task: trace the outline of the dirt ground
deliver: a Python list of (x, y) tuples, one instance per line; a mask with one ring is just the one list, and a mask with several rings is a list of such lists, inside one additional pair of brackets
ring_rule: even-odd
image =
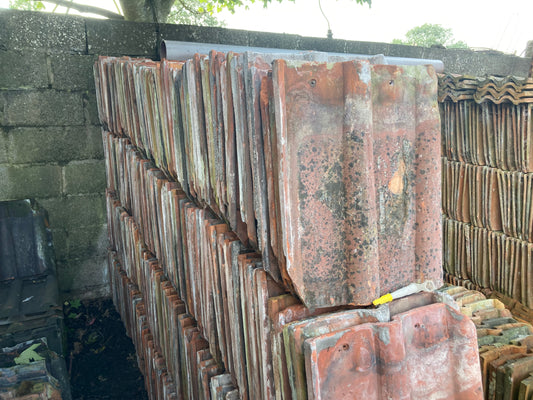
[(111, 299), (91, 301), (72, 301), (64, 303), (64, 309), (67, 343), (66, 362), (70, 377), (72, 398), (77, 400), (102, 399), (124, 399), (141, 400), (148, 399), (144, 386), (143, 376), (138, 369), (134, 346), (131, 340), (126, 334), (123, 324), (111, 301)]

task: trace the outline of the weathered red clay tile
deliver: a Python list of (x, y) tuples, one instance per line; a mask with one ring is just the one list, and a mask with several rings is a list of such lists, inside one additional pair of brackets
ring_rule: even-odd
[(261, 397), (266, 400), (274, 398), (274, 380), (272, 366), (273, 361), (271, 343), (271, 326), (268, 308), (270, 298), (276, 298), (285, 293), (285, 288), (274, 281), (274, 279), (263, 269), (259, 268), (252, 271), (255, 282), (255, 297), (254, 304), (256, 316), (255, 323), (256, 323), (258, 362), (259, 360), (259, 371), (261, 387)]
[(285, 348), (283, 336), (283, 330), (284, 326), (292, 322), (304, 319), (310, 317), (338, 310), (338, 308), (332, 308), (320, 309), (312, 311), (299, 302), (294, 296), (289, 295), (285, 295), (278, 298), (274, 298), (270, 305), (270, 315), (272, 327), (271, 332), (271, 341), (273, 361), (273, 367), (276, 399), (291, 399), (291, 392), (287, 367), (287, 360), (285, 354)]
[(236, 389), (229, 392), (225, 395), (225, 400), (237, 400), (241, 399), (240, 394), (238, 390), (239, 389)]
[(503, 399), (508, 400), (517, 399), (519, 392), (520, 382), (524, 379), (528, 377), (533, 370), (533, 356), (529, 356), (512, 362), (507, 363), (504, 367), (503, 388)]
[(390, 318), (388, 307), (384, 306), (377, 309), (363, 309), (344, 311), (324, 315), (296, 322), (292, 322), (284, 327), (283, 332), (289, 380), (293, 399), (303, 400), (307, 398), (306, 392), (307, 386), (305, 368), (304, 345), (305, 340), (314, 337), (365, 323), (376, 322), (388, 322)]
[(484, 396), (486, 399), (488, 394), (489, 378), (489, 364), (504, 355), (509, 354), (526, 354), (526, 349), (519, 346), (503, 345), (505, 346), (497, 347), (493, 346), (490, 350), (488, 349), (482, 353), (480, 352), (480, 360), (483, 383)]
[(427, 399), (437, 395), (444, 398), (482, 399), (482, 389), (475, 332), (475, 328), (471, 321), (443, 304), (437, 303), (399, 314), (389, 323), (365, 324), (309, 339), (305, 342), (306, 367), (309, 399), (379, 399), (383, 398), (400, 399)]
[(242, 221), (246, 224), (247, 233), (250, 243), (253, 247), (257, 248), (257, 237), (253, 199), (252, 172), (250, 162), (250, 141), (249, 137), (250, 133), (248, 128), (247, 119), (248, 106), (246, 103), (244, 73), (244, 60), (242, 55), (234, 54), (232, 57), (228, 56), (228, 60), (230, 68), (230, 75), (232, 99), (234, 112), (236, 155), (239, 198), (239, 207)]
[(206, 360), (197, 363), (199, 372), (198, 377), (198, 387), (199, 399), (204, 400), (210, 400), (211, 398), (210, 382), (212, 377), (215, 377), (223, 372), (223, 368), (215, 362), (213, 358)]
[(273, 63), (274, 100), (276, 113), (277, 152), (280, 163), (279, 177), (283, 246), (287, 261), (286, 269), (300, 298), (310, 308), (349, 304), (362, 305), (413, 281), (433, 279), (438, 287), (442, 281), (441, 259), (440, 194), (440, 155), (439, 118), (436, 100), (437, 82), (433, 68), (373, 65), (363, 62), (349, 62), (329, 64), (311, 63), (294, 63), (278, 60)]
[(518, 398), (520, 400), (529, 400), (533, 395), (533, 374), (529, 374), (531, 375), (524, 379), (520, 382), (520, 384)]
[(210, 384), (210, 390), (211, 400), (224, 400), (230, 392), (236, 391), (235, 387), (234, 387), (232, 378), (230, 374), (220, 374), (222, 375), (212, 376)]

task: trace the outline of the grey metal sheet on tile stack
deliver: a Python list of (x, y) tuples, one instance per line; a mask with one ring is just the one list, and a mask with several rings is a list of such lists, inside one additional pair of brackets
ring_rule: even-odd
[(531, 295), (532, 255), (533, 202), (531, 201), (533, 168), (532, 159), (533, 119), (531, 102), (533, 83), (532, 78), (504, 77), (474, 77), (446, 75), (439, 78), (439, 99), (442, 119), (443, 191), (442, 203), (445, 216), (444, 229), (444, 267), (448, 275), (448, 282), (457, 279), (468, 285), (494, 290), (521, 302), (527, 307), (533, 307), (533, 299)]

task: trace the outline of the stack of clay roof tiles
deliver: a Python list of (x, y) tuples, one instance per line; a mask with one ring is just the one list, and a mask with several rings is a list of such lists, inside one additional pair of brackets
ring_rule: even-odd
[(431, 67), (376, 66), (367, 61), (321, 62), (289, 61), (270, 56), (213, 52), (181, 62), (101, 57), (94, 66), (108, 177), (108, 222), (111, 245), (109, 260), (114, 300), (135, 343), (150, 398), (235, 399), (431, 398), (435, 393), (446, 398), (482, 398), (475, 327), (439, 294), (422, 293), (375, 308), (368, 305), (378, 297), (414, 281), (433, 280), (438, 287), (442, 281), (441, 256), (439, 130), (436, 75)]
[(533, 357), (531, 353), (532, 329), (528, 322), (533, 321), (532, 306), (533, 241), (532, 184), (533, 161), (531, 149), (533, 128), (532, 122), (533, 80), (529, 78), (448, 76), (439, 77), (439, 100), (441, 109), (442, 127), (444, 236), (444, 266), (447, 281), (492, 294), (490, 299), (484, 299), (480, 292), (467, 291), (463, 288), (452, 288), (450, 293), (468, 300), (462, 310), (476, 322), (485, 395), (486, 399), (529, 399), (532, 395), (531, 385), (533, 369)]
[(444, 266), (449, 281), (481, 288), (489, 288), (512, 298), (531, 308), (533, 304), (533, 293), (531, 285), (533, 270), (533, 214), (532, 210), (533, 134), (533, 80), (529, 78), (499, 77), (478, 78), (446, 75), (439, 78), (439, 98), (442, 122), (443, 184), (444, 236)]
[[(510, 299), (506, 299), (500, 296), (488, 298), (481, 292), (467, 289), (461, 286), (447, 286), (440, 291), (450, 295), (460, 307), (461, 313), (472, 319), (476, 326), (483, 385), (485, 399), (512, 399), (525, 400), (530, 399), (533, 392), (533, 326), (520, 317), (531, 319), (531, 313), (526, 315), (522, 312), (518, 312), (519, 318), (511, 312), (518, 311)], [(507, 303), (500, 302), (499, 297)]]

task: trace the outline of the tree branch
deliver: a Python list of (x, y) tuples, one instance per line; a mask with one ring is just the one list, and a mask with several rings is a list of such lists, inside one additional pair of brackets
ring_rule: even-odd
[(188, 6), (184, 0), (178, 0), (178, 1), (184, 9), (191, 13), (191, 14), (196, 15), (200, 14), (200, 12), (199, 11)]
[(112, 19), (124, 19), (124, 16), (107, 10), (92, 6), (79, 4), (64, 0), (32, 0), (35, 1), (43, 1), (47, 2), (61, 6), (71, 8), (81, 12), (90, 13), (100, 15)]

